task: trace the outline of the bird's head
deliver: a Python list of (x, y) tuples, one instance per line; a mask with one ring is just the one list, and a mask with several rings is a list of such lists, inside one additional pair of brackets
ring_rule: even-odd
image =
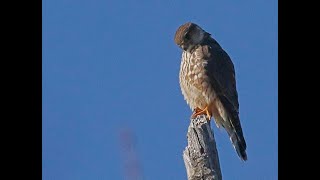
[(202, 28), (195, 24), (190, 22), (189, 22), (180, 26), (176, 32), (174, 40), (177, 45), (181, 48), (186, 51), (190, 51), (204, 40), (206, 34), (209, 34), (202, 29)]

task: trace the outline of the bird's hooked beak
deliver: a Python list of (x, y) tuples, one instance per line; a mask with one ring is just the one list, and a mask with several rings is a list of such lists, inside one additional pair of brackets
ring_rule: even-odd
[(181, 47), (185, 52), (187, 50), (187, 46), (183, 44), (182, 43)]

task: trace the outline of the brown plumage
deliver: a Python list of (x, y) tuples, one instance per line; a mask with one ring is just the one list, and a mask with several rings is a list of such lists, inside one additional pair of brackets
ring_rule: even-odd
[(235, 72), (233, 64), (229, 56), (215, 40), (206, 32), (194, 23), (188, 22), (179, 27), (175, 35), (174, 41), (183, 50), (180, 69), (179, 80), (182, 93), (187, 103), (194, 112), (192, 117), (202, 114), (207, 114), (209, 121), (213, 115), (217, 127), (224, 127), (230, 137), (230, 139), (239, 156), (243, 160), (247, 160), (246, 149), (246, 143), (244, 139), (239, 117), (239, 109), (238, 96), (236, 88)]

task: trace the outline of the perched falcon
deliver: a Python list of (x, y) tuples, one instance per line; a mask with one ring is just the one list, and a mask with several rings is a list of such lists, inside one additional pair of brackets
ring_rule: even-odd
[(243, 161), (247, 161), (246, 149), (246, 145), (241, 126), (239, 116), (239, 109), (238, 96), (236, 88), (235, 72), (233, 63), (228, 55), (211, 35), (194, 23), (188, 22), (188, 23), (181, 25), (176, 32), (174, 40), (177, 45), (183, 49), (179, 78), (180, 85), (183, 96), (193, 111), (192, 118), (205, 113), (209, 121), (213, 115), (217, 128), (224, 127), (230, 137), (230, 139), (238, 155)]

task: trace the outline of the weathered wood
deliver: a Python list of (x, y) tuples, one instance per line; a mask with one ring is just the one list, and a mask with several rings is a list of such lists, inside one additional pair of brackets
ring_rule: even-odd
[(187, 172), (188, 180), (222, 180), (222, 177), (220, 167), (218, 154), (214, 137), (210, 124), (210, 122), (206, 120), (205, 115), (201, 115), (191, 120), (188, 130), (187, 136), (188, 144), (183, 153), (183, 157), (185, 165)]

